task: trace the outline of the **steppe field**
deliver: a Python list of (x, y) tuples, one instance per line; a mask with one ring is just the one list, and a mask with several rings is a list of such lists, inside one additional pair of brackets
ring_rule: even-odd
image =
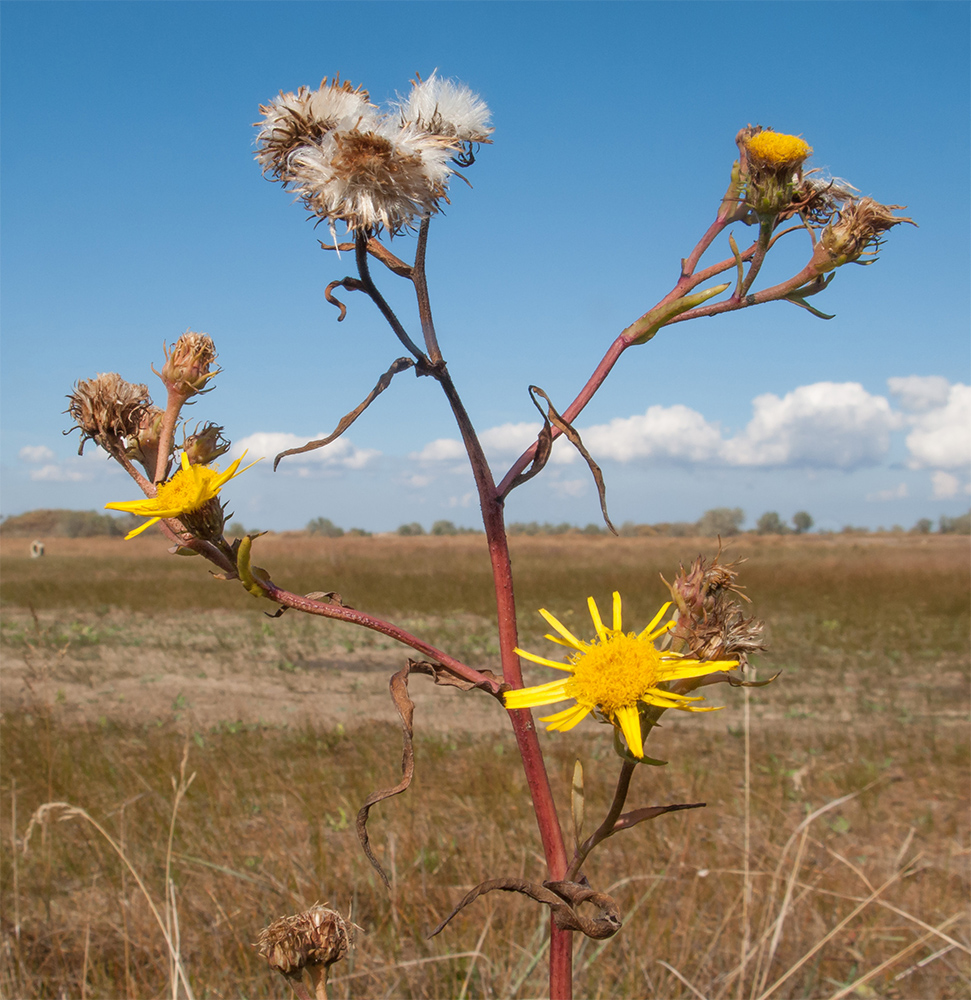
[[(390, 894), (365, 859), (354, 831), (355, 814), (367, 795), (400, 777), (401, 737), (387, 683), (409, 653), (380, 635), (292, 612), (271, 619), (272, 605), (210, 575), (203, 560), (170, 556), (158, 535), (133, 539), (48, 539), (46, 556), (30, 560), (26, 539), (2, 540), (2, 702), (0, 995), (7, 998), (186, 998), (209, 998), (289, 997), (289, 986), (255, 952), (256, 935), (273, 918), (327, 901), (359, 925), (354, 949), (331, 973), (330, 997), (512, 998), (544, 995), (548, 910), (515, 893), (490, 893), (471, 904), (434, 940), (426, 936), (471, 886), (499, 875), (542, 881), (542, 857), (520, 763), (503, 711), (494, 699), (413, 679), (417, 769), (411, 790), (371, 810), (374, 851), (393, 876)], [(759, 680), (781, 672), (774, 684), (748, 692), (723, 686), (704, 689), (719, 713), (667, 713), (646, 748), (668, 765), (636, 769), (629, 805), (707, 802), (624, 831), (598, 848), (584, 868), (591, 884), (618, 899), (625, 927), (608, 942), (576, 938), (576, 996), (602, 998), (868, 998), (964, 1000), (971, 995), (969, 900), (969, 557), (967, 536), (900, 534), (733, 538), (723, 558), (745, 558), (740, 582), (767, 626), (769, 649), (755, 664)], [(279, 533), (256, 541), (253, 559), (293, 592), (338, 591), (348, 605), (392, 619), (473, 666), (497, 669), (486, 546), (481, 536), (320, 538)], [(512, 539), (522, 646), (550, 656), (540, 606), (588, 637), (587, 596), (608, 607), (613, 589), (624, 594), (626, 627), (642, 628), (660, 605), (679, 563), (717, 549), (712, 539), (557, 537)], [(587, 832), (606, 811), (618, 770), (609, 732), (589, 719), (571, 732), (540, 735), (565, 824), (575, 760), (585, 767)], [(550, 672), (535, 666), (526, 680), (549, 681)]]

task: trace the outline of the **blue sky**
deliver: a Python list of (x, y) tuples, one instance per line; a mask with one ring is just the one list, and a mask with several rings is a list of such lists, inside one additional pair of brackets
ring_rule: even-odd
[[(565, 407), (618, 332), (670, 290), (683, 257), (712, 220), (735, 155), (734, 135), (749, 122), (801, 135), (816, 149), (811, 162), (885, 203), (905, 204), (921, 228), (896, 227), (875, 267), (844, 267), (817, 306), (837, 316), (826, 323), (783, 303), (673, 327), (625, 357), (577, 425), (604, 469), (614, 521), (694, 520), (710, 506), (742, 506), (751, 525), (766, 510), (811, 512), (819, 527), (912, 525), (919, 517), (961, 513), (969, 505), (969, 9), (963, 3), (213, 3), (6, 3), (2, 4), (2, 514), (42, 507), (94, 508), (139, 494), (90, 444), (80, 460), (63, 411), (74, 380), (111, 370), (165, 398), (150, 366), (187, 327), (214, 337), (224, 371), (190, 416), (223, 424), (238, 449), (322, 436), (356, 405), (401, 350), (366, 299), (350, 295), (348, 319), (339, 326), (322, 290), (354, 265), (319, 250), (315, 229), (288, 192), (262, 178), (252, 152), (258, 105), (283, 91), (339, 73), (384, 103), (433, 70), (471, 85), (491, 106), (496, 133), (432, 227), (428, 261), (433, 306), (445, 357), (501, 476), (535, 421), (525, 386), (537, 383)], [(288, 530), (323, 515), (344, 526), (388, 531), (404, 521), (477, 523), (470, 475), (453, 454), (456, 432), (434, 384), (405, 374), (348, 431), (342, 444), (273, 473), (264, 461), (224, 491), (246, 526)], [(508, 520), (597, 521), (599, 503), (584, 468), (564, 453), (508, 500)], [(766, 277), (783, 279), (802, 265), (806, 246), (793, 240)], [(396, 289), (390, 296), (414, 330), (410, 304)], [(393, 248), (408, 257), (414, 245), (404, 237)]]

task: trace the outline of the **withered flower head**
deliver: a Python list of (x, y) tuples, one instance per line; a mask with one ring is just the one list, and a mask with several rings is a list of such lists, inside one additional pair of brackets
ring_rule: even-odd
[(764, 623), (753, 617), (745, 618), (736, 597), (748, 601), (737, 584), (739, 561), (722, 565), (717, 555), (711, 562), (700, 555), (687, 571), (681, 566), (673, 585), (668, 585), (678, 610), (675, 624), (670, 633), (672, 641), (683, 645), (690, 656), (700, 659), (737, 659), (742, 667), (746, 666), (748, 654), (765, 648), (763, 639)]
[(223, 436), (224, 427), (208, 422), (202, 426), (202, 430), (197, 426), (193, 434), (185, 437), (181, 448), (192, 465), (208, 465), (230, 450), (231, 442)]
[(124, 439), (135, 433), (144, 412), (152, 403), (146, 385), (128, 383), (116, 373), (104, 373), (90, 380), (79, 380), (75, 385), (73, 393), (68, 396), (69, 406), (65, 412), (69, 414), (81, 431), (80, 455), (87, 440), (93, 440), (112, 455), (124, 449)]
[(206, 334), (186, 331), (175, 343), (170, 350), (163, 344), (166, 359), (159, 376), (170, 392), (187, 399), (194, 395), (205, 392), (207, 383), (218, 374), (220, 369), (210, 371), (210, 367), (217, 357), (212, 339)]
[(298, 914), (279, 918), (261, 931), (258, 940), (259, 954), (266, 959), (270, 967), (288, 976), (298, 974), (306, 967), (327, 967), (343, 958), (349, 947), (348, 924), (339, 913), (316, 903), (311, 909)]
[(883, 242), (883, 234), (896, 225), (905, 222), (916, 226), (911, 218), (892, 215), (894, 210), (905, 208), (900, 205), (884, 205), (869, 197), (863, 197), (844, 206), (836, 219), (823, 230), (814, 256), (822, 272), (832, 270), (844, 264), (853, 262), (863, 264), (873, 263)]

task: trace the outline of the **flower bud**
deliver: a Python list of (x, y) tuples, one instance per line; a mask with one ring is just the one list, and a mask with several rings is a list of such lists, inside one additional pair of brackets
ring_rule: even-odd
[(176, 342), (170, 351), (163, 344), (166, 360), (159, 375), (169, 391), (185, 399), (205, 391), (207, 384), (221, 369), (210, 370), (210, 366), (217, 357), (213, 342), (206, 334), (187, 331)]
[(197, 428), (192, 435), (185, 437), (182, 448), (191, 465), (208, 465), (229, 451), (231, 443), (221, 435), (224, 428), (209, 421), (203, 427), (201, 431)]
[(73, 393), (67, 397), (69, 401), (68, 413), (81, 431), (80, 455), (87, 440), (93, 440), (112, 455), (124, 450), (124, 440), (136, 432), (143, 414), (152, 403), (146, 385), (128, 383), (116, 373), (104, 373), (90, 380), (79, 380), (75, 385)]
[(308, 910), (296, 915), (281, 917), (260, 932), (258, 943), (259, 952), (272, 968), (288, 976), (298, 975), (306, 967), (327, 967), (341, 959), (346, 953), (349, 945), (348, 926), (345, 920), (335, 911), (316, 904)]

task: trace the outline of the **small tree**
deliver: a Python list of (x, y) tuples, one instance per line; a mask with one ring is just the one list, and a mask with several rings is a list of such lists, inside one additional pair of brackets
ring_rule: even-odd
[(418, 536), (426, 534), (420, 523), (416, 522), (410, 522), (412, 523), (403, 524), (397, 529), (397, 533), (402, 536)]
[(801, 534), (809, 531), (814, 522), (812, 517), (805, 511), (799, 511), (793, 515), (792, 520), (796, 533)]
[(740, 508), (726, 508), (708, 509), (697, 522), (697, 531), (699, 535), (707, 537), (726, 537), (738, 534), (745, 517), (744, 511)]
[(775, 534), (780, 535), (787, 534), (789, 530), (788, 526), (782, 520), (777, 512), (773, 511), (764, 513), (757, 521), (756, 529), (759, 534)]
[(319, 517), (312, 520), (307, 524), (306, 529), (310, 534), (315, 534), (330, 538), (342, 537), (344, 534), (344, 530), (333, 523), (329, 518)]

